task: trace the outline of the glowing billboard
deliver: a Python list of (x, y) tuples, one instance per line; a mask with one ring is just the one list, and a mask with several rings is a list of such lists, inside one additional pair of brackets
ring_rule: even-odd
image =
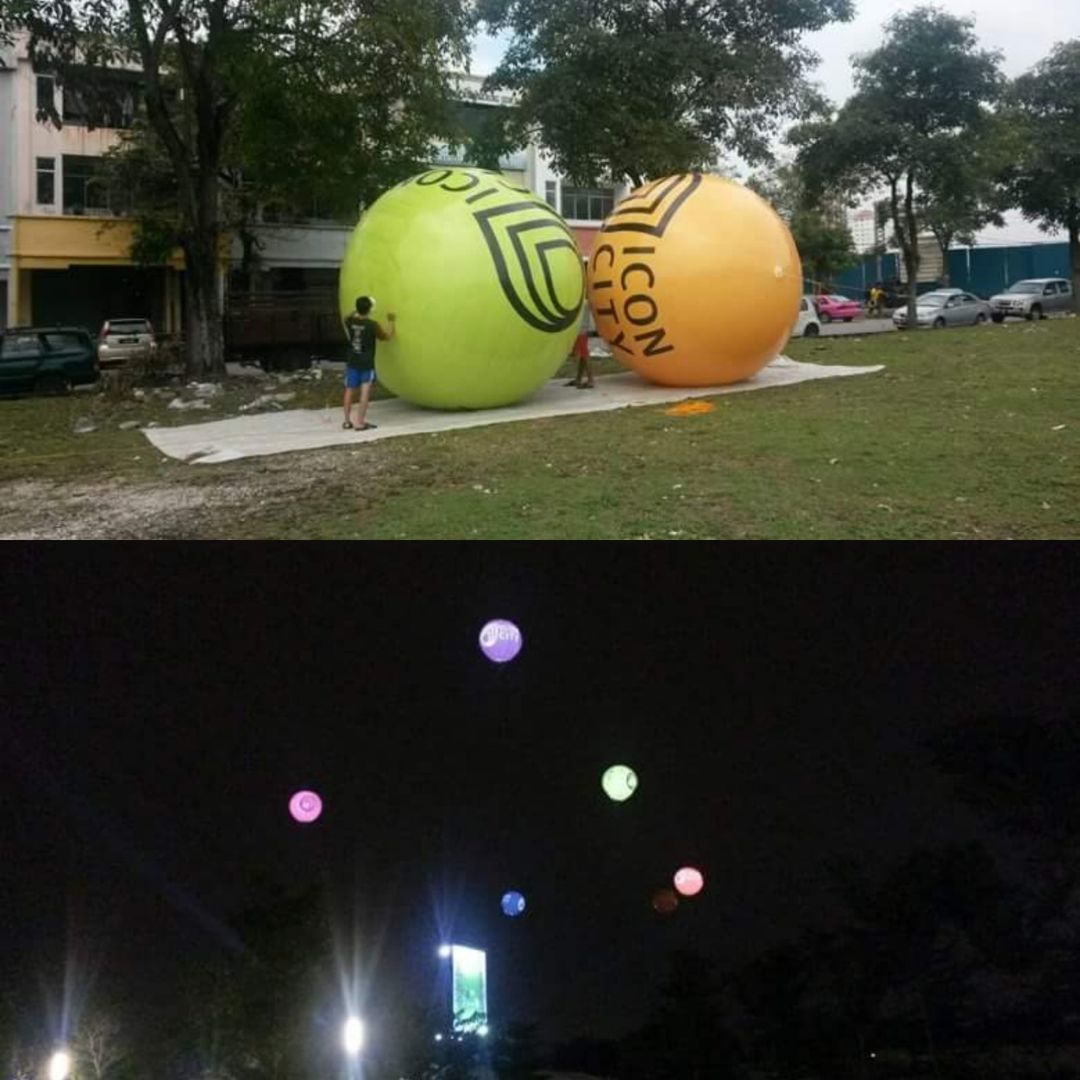
[(452, 965), (452, 991), (453, 1031), (458, 1032), (476, 1032), (482, 1034), (487, 1025), (486, 969), (486, 953), (481, 950), (453, 944), (451, 951)]

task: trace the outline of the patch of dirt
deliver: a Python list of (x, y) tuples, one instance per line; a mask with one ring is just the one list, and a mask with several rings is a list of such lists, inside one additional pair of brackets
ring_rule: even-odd
[(364, 450), (330, 450), (288, 454), (230, 465), (193, 467), (190, 479), (117, 479), (57, 481), (18, 480), (0, 484), (0, 539), (25, 540), (60, 539), (176, 539), (227, 534), (226, 522), (255, 516), (278, 504), (294, 503), (321, 486), (331, 489), (339, 488), (345, 479), (359, 485), (386, 468), (386, 455)]

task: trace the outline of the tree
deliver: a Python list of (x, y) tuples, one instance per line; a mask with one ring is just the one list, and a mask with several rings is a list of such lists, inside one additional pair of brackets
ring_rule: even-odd
[(796, 165), (785, 164), (767, 173), (757, 173), (746, 185), (763, 197), (789, 225), (802, 261), (804, 275), (816, 283), (825, 283), (858, 261), (853, 239), (844, 220), (839, 198), (833, 200), (834, 205), (828, 207), (820, 200), (814, 201)]
[(830, 121), (803, 125), (790, 136), (799, 150), (797, 159), (812, 192), (857, 190), (869, 194), (884, 187), (888, 192), (893, 228), (903, 256), (908, 282), (908, 319), (914, 326), (919, 262), (918, 240), (921, 229), (918, 214), (919, 193), (933, 180), (934, 164), (960, 136), (975, 140), (988, 121), (988, 106), (999, 98), (1002, 82), (999, 53), (979, 49), (971, 19), (954, 17), (929, 6), (894, 16), (887, 25), (884, 45), (854, 61), (856, 92)]
[(821, 103), (805, 80), (815, 56), (798, 43), (798, 34), (852, 17), (852, 0), (555, 0), (480, 0), (479, 11), (491, 31), (510, 29), (515, 36), (488, 85), (513, 89), (519, 94), (518, 143), (533, 135), (551, 154), (556, 168), (577, 183), (627, 178), (637, 186), (646, 178), (713, 166), (719, 151), (737, 151), (752, 162), (769, 158), (769, 140), (783, 117), (809, 118)]
[(1012, 84), (1006, 97), (1006, 115), (1013, 121), (1018, 139), (1018, 153), (1012, 166), (1005, 171), (1004, 178), (1013, 201), (1029, 220), (1037, 221), (1044, 230), (1064, 229), (1068, 238), (1075, 305), (1080, 305), (1080, 38), (1056, 46), (1049, 56)]
[(539, 1080), (540, 1075), (537, 1071), (538, 1060), (536, 1025), (524, 1023), (515, 1023), (507, 1026), (506, 1030), (498, 1036), (493, 1047), (492, 1062), (498, 1080)]
[(917, 217), (924, 227), (934, 235), (942, 254), (942, 286), (950, 285), (948, 252), (955, 241), (973, 247), (976, 233), (989, 225), (1002, 225), (1003, 196), (996, 179), (1002, 168), (1003, 141), (994, 137), (992, 127), (988, 124), (979, 138), (963, 134), (936, 143), (928, 156), (917, 201)]
[(1051, 719), (1027, 717), (989, 716), (962, 722), (942, 731), (931, 743), (938, 768), (950, 778), (959, 797), (996, 828), (1021, 913), (1021, 935), (1016, 947), (1016, 976), (1010, 985), (989, 988), (1012, 999), (1012, 1028), (1022, 1030), (1031, 1042), (1045, 1045), (1075, 1043), (1080, 1031), (1080, 1017), (1074, 1009), (1061, 1009), (1060, 1002), (1075, 1000), (1080, 991), (1080, 813), (1073, 794), (1075, 772), (1080, 766), (1080, 730), (1076, 716)]
[(672, 955), (668, 975), (660, 988), (662, 1003), (650, 1022), (627, 1038), (623, 1043), (624, 1060), (621, 1073), (638, 1080), (660, 1080), (676, 1076), (687, 1080), (720, 1080), (733, 1074), (738, 1051), (735, 1041), (725, 1026), (720, 1002), (722, 986), (709, 959), (697, 952), (679, 950)]
[(15, 990), (25, 976), (21, 971), (17, 974), (9, 967), (4, 973), (11, 981), (0, 990), (0, 1068), (8, 1080), (36, 1080), (41, 1076), (42, 1064), (46, 1059), (48, 1050), (29, 1020), (22, 994)]
[(839, 224), (830, 220), (820, 211), (801, 210), (794, 215), (789, 224), (803, 264), (804, 275), (816, 283), (829, 283), (838, 274), (857, 263), (858, 258), (850, 231), (845, 224)]
[(128, 1051), (124, 1041), (122, 1026), (113, 1015), (99, 1011), (90, 1013), (81, 1018), (76, 1029), (72, 1047), (76, 1063), (76, 1071), (81, 1080), (111, 1080), (119, 1075), (128, 1057)]
[[(188, 367), (192, 375), (223, 371), (222, 258), (229, 220), (223, 212), (223, 190), (236, 191), (251, 161), (261, 183), (295, 193), (316, 183), (359, 197), (381, 181), (379, 167), (411, 155), (430, 133), (431, 102), (449, 98), (446, 69), (465, 58), (470, 20), (467, 0), (416, 0), (407, 6), (379, 0), (324, 0), (310, 5), (291, 0), (7, 0), (0, 10), (0, 31), (28, 27), (34, 68), (54, 72), (62, 84), (92, 71), (125, 63), (140, 68), (144, 129), (168, 164), (175, 191), (175, 239), (185, 254)], [(348, 146), (348, 168), (342, 168), (341, 146)], [(168, 229), (158, 228), (158, 240), (169, 240)]]
[(906, 1075), (966, 1075), (961, 1065), (982, 1050), (1016, 1034), (1017, 964), (1024, 956), (1016, 907), (989, 851), (977, 844), (916, 852), (875, 883), (850, 873), (840, 895), (849, 912), (837, 929), (826, 933), (810, 932), (755, 959), (736, 975), (735, 984), (745, 1017), (750, 1062), (767, 1074), (788, 1078), (844, 1076), (869, 1080), (871, 1052), (880, 1059), (874, 1073), (902, 1064)]

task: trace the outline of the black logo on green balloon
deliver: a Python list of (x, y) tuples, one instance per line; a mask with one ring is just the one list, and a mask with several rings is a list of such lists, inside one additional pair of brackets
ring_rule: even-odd
[[(557, 333), (573, 325), (579, 316), (585, 293), (584, 271), (573, 234), (554, 210), (538, 200), (526, 189), (509, 183), (500, 174), (487, 171), (467, 172), (442, 168), (426, 173), (413, 180), (418, 186), (437, 187), (451, 194), (466, 194), (465, 202), (477, 208), (472, 212), (488, 248), (501, 289), (515, 312), (530, 326), (546, 333)], [(559, 297), (556, 280), (558, 261), (566, 259), (566, 251), (574, 260), (577, 289), (571, 298)], [(527, 199), (483, 205), (485, 201), (508, 192), (531, 196)]]
[[(503, 293), (521, 318), (536, 329), (552, 333), (564, 330), (577, 320), (584, 296), (584, 282), (579, 255), (571, 233), (554, 212), (534, 200), (491, 206), (474, 214), (493, 260)], [(565, 305), (558, 296), (553, 269), (553, 260), (563, 250), (570, 252), (577, 264), (579, 287), (570, 306)]]

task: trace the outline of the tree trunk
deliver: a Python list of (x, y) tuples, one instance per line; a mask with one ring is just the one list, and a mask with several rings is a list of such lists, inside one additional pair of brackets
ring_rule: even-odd
[(928, 1051), (935, 1080), (941, 1080), (936, 1051), (923, 991), (919, 989), (919, 995), (920, 1009), (924, 1027)]
[(1080, 201), (1074, 198), (1070, 201), (1069, 216), (1067, 223), (1073, 293), (1073, 310), (1080, 314)]
[(909, 170), (906, 177), (906, 188), (904, 204), (905, 230), (904, 256), (908, 277), (908, 324), (910, 328), (917, 328), (916, 315), (918, 288), (919, 250), (918, 245), (918, 231), (914, 208), (914, 189), (913, 176)]
[(198, 242), (186, 248), (186, 280), (188, 288), (188, 300), (186, 316), (187, 335), (186, 374), (196, 378), (224, 375), (224, 359), (223, 313), (221, 308), (219, 286), (220, 269), (216, 242), (208, 245), (201, 236)]
[(949, 250), (951, 246), (951, 237), (943, 240), (938, 239), (942, 257), (942, 271), (940, 281), (941, 287), (946, 288), (951, 287), (951, 277), (949, 267)]

